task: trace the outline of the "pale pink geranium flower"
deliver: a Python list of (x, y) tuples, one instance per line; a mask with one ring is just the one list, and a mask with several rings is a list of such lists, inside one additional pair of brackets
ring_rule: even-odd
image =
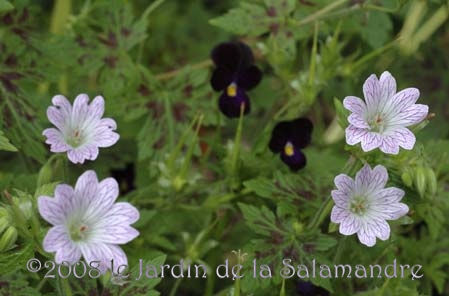
[(114, 274), (120, 265), (127, 265), (127, 256), (118, 245), (127, 243), (137, 237), (139, 232), (129, 225), (139, 220), (139, 212), (135, 207), (126, 202), (115, 202), (119, 192), (118, 184), (114, 178), (107, 178), (99, 182), (94, 171), (86, 171), (78, 179), (74, 188), (65, 184), (58, 185), (55, 190), (54, 197), (42, 196), (38, 198), (38, 209), (41, 216), (48, 222), (53, 225), (49, 230), (43, 241), (43, 247), (46, 252), (55, 252), (55, 263), (60, 264), (64, 261), (74, 265), (83, 256), (88, 266), (92, 261), (101, 261), (101, 264), (94, 263), (102, 273), (111, 268), (111, 260), (114, 260)]
[(49, 149), (53, 152), (66, 152), (70, 161), (74, 163), (84, 163), (85, 159), (94, 160), (98, 157), (99, 147), (109, 147), (115, 144), (119, 140), (119, 135), (113, 131), (117, 128), (115, 120), (108, 118), (102, 118), (104, 111), (104, 100), (102, 96), (96, 96), (89, 106), (88, 103), (89, 99), (86, 94), (81, 94), (76, 97), (73, 106), (69, 102), (63, 95), (57, 95), (52, 98), (53, 106), (48, 107), (47, 112), (47, 116), (49, 120), (56, 128), (48, 128), (43, 131), (43, 135), (46, 136), (46, 143), (51, 145)]
[(363, 90), (365, 101), (355, 96), (349, 96), (344, 99), (343, 103), (344, 107), (353, 113), (347, 118), (350, 124), (346, 129), (346, 142), (350, 145), (354, 145), (360, 142), (363, 151), (368, 152), (378, 147), (383, 153), (395, 154), (399, 154), (399, 147), (409, 150), (413, 148), (416, 140), (415, 136), (407, 127), (421, 122), (428, 115), (428, 105), (415, 104), (420, 94), (418, 89), (414, 88), (407, 88), (396, 93), (396, 81), (390, 73), (386, 71), (382, 73), (379, 80), (373, 73), (366, 81), (363, 86)]
[(367, 163), (356, 175), (355, 180), (344, 174), (338, 175), (334, 181), (337, 188), (331, 192), (333, 200), (335, 203), (331, 213), (331, 221), (334, 223), (340, 223), (339, 232), (344, 235), (351, 235), (357, 233), (360, 242), (370, 247), (375, 245), (376, 241), (376, 237), (382, 240), (387, 240), (390, 235), (390, 228), (386, 220), (395, 220), (407, 214), (409, 210), (408, 206), (399, 202), (404, 195), (404, 191), (394, 187), (385, 188), (388, 178), (388, 174), (386, 168), (381, 165), (377, 165), (373, 170)]

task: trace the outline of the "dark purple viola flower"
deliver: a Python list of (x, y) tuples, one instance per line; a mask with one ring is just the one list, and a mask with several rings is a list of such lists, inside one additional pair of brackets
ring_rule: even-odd
[(219, 99), (219, 107), (223, 114), (231, 118), (240, 116), (240, 108), (244, 104), (244, 114), (250, 113), (250, 101), (246, 92), (252, 89), (260, 83), (262, 77), (262, 73), (258, 67), (254, 65), (254, 57), (251, 50), (246, 44), (239, 42), (226, 42), (218, 45), (212, 50), (211, 57), (216, 67), (212, 74), (211, 85), (214, 90), (223, 92)]
[(292, 171), (297, 171), (306, 166), (306, 158), (301, 149), (305, 148), (310, 143), (313, 126), (312, 122), (306, 118), (299, 118), (292, 121), (286, 121), (280, 122), (274, 127), (269, 145), (269, 149), (274, 153), (280, 153), (280, 157), (284, 163), (288, 165)]

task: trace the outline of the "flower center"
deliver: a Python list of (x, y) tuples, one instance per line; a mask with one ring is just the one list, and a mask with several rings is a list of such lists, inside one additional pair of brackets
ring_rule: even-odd
[(83, 142), (83, 137), (81, 133), (78, 129), (74, 129), (68, 136), (66, 141), (71, 147), (76, 148), (80, 146)]
[(70, 236), (73, 241), (80, 241), (85, 240), (88, 234), (89, 227), (84, 224), (79, 225), (75, 224), (70, 227)]
[(368, 206), (366, 198), (362, 196), (357, 196), (353, 198), (350, 203), (350, 211), (353, 213), (361, 216), (361, 215), (365, 214), (368, 209)]
[(237, 94), (237, 84), (234, 82), (233, 82), (227, 87), (226, 92), (229, 97), (235, 97)]
[(381, 115), (382, 114), (377, 114), (369, 121), (370, 129), (371, 131), (381, 133), (385, 130), (385, 121)]
[(284, 153), (288, 156), (292, 156), (294, 153), (294, 147), (292, 143), (288, 141), (285, 145), (284, 148)]

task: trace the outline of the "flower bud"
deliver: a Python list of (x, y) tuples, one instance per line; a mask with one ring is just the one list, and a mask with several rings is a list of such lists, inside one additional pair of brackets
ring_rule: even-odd
[(12, 247), (16, 241), (18, 236), (16, 228), (10, 225), (2, 235), (0, 239), (0, 252), (2, 252), (6, 251)]
[(426, 168), (421, 166), (418, 166), (415, 170), (414, 178), (415, 180), (414, 181), (416, 188), (418, 192), (421, 197), (424, 197), (426, 190), (427, 176), (426, 172)]
[(3, 233), (4, 230), (11, 225), (11, 217), (9, 213), (4, 207), (0, 208), (0, 234)]
[(401, 178), (404, 184), (409, 187), (412, 187), (413, 182), (412, 177), (412, 172), (409, 170), (407, 170), (402, 173)]
[(437, 190), (437, 178), (435, 173), (432, 168), (427, 167), (425, 171), (426, 175), (427, 187), (427, 192), (428, 192), (430, 196), (434, 196), (436, 194)]

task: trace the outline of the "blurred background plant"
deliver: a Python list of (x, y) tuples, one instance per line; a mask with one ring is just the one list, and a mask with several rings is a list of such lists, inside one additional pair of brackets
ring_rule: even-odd
[[(0, 171), (1, 206), (0, 211), (0, 291), (4, 295), (62, 293), (69, 287), (74, 294), (217, 295), (449, 295), (448, 215), (449, 211), (449, 100), (449, 42), (448, 1), (392, 0), (316, 0), (248, 0), (244, 1), (176, 0), (136, 1), (0, 0)], [(57, 182), (73, 184), (78, 176), (87, 169), (94, 169), (100, 177), (113, 176), (120, 182), (121, 199), (131, 201), (142, 213), (136, 227), (142, 235), (124, 248), (131, 266), (137, 268), (139, 257), (148, 260), (147, 264), (177, 264), (181, 258), (208, 265), (212, 271), (207, 278), (174, 279), (170, 278), (123, 282), (70, 277), (65, 280), (44, 279), (45, 270), (32, 275), (25, 267), (28, 259), (35, 257), (47, 260), (40, 244), (48, 227), (37, 219), (35, 200), (41, 194), (51, 195)], [(397, 79), (399, 89), (414, 86), (421, 90), (420, 103), (428, 104), (434, 116), (416, 128), (418, 142), (414, 149), (388, 158), (377, 152), (362, 155), (357, 148), (344, 146), (345, 113), (340, 101), (347, 95), (362, 96), (362, 83), (372, 73), (379, 74), (388, 69)], [(407, 217), (392, 224), (392, 238), (368, 249), (354, 238), (341, 236), (326, 216), (316, 222), (314, 216), (332, 189), (334, 176), (341, 173), (349, 154), (367, 161), (385, 164), (390, 174), (389, 184), (406, 190), (404, 201), (412, 209)], [(116, 119), (121, 139), (115, 146), (102, 150), (98, 159), (83, 166), (65, 165), (59, 157), (52, 157), (41, 133), (49, 124), (45, 111), (55, 94), (63, 94), (72, 101), (78, 93), (104, 96), (106, 101), (105, 116)], [(218, 96), (209, 85), (211, 69), (210, 51), (218, 42), (240, 39), (251, 47), (264, 74), (261, 84), (251, 92), (252, 112), (240, 121), (227, 119), (218, 110)], [(420, 279), (311, 279), (305, 283), (295, 277), (283, 280), (279, 274), (283, 258), (291, 258), (295, 264), (310, 264), (311, 260), (327, 264), (390, 264), (395, 259), (402, 264), (422, 264), (424, 277)], [(294, 119), (305, 115), (315, 123), (311, 146), (306, 149), (308, 164), (304, 170), (293, 174), (267, 147), (271, 130), (278, 121)], [(263, 279), (247, 276), (236, 282), (215, 277), (214, 269), (228, 258), (231, 265), (241, 261), (231, 251), (239, 249), (248, 254), (244, 261), (248, 273), (253, 259), (272, 268), (272, 278)]]

